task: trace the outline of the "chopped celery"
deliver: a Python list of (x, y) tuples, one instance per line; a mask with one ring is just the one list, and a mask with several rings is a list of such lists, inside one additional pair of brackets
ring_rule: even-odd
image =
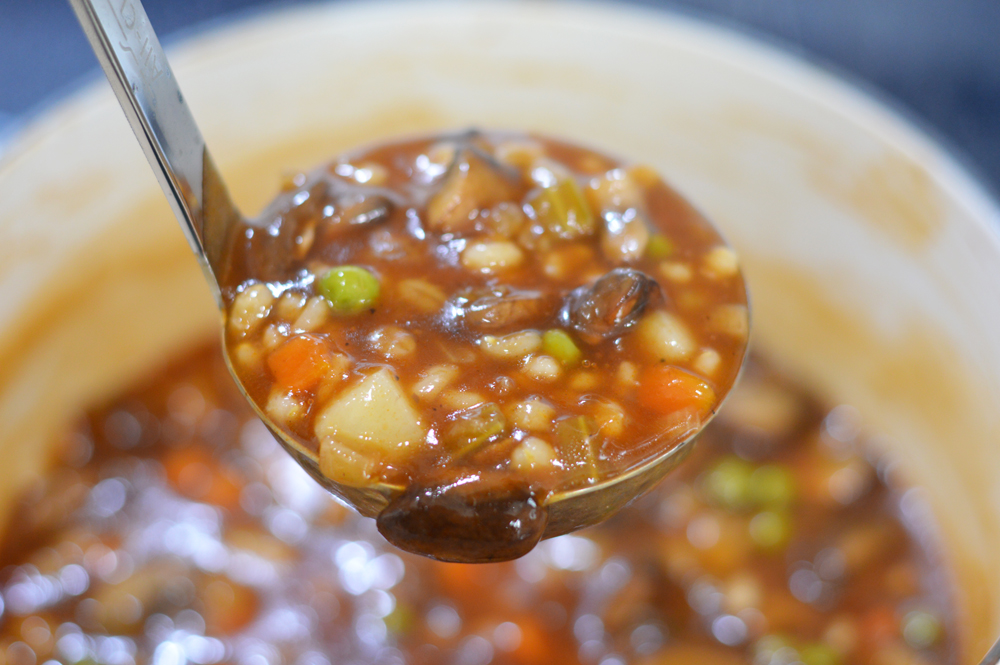
[(646, 253), (648, 257), (654, 260), (661, 260), (669, 257), (675, 252), (675, 246), (673, 241), (668, 237), (662, 234), (654, 234), (649, 239), (646, 249)]
[(578, 184), (571, 178), (567, 178), (550, 187), (541, 190), (528, 201), (538, 220), (544, 226), (546, 231), (562, 238), (569, 239), (593, 235), (597, 229), (596, 220)]
[(569, 334), (562, 330), (557, 329), (553, 329), (544, 333), (543, 338), (543, 351), (557, 360), (563, 365), (568, 367), (577, 364), (582, 356), (582, 353)]
[(459, 458), (475, 452), (490, 440), (504, 432), (507, 426), (507, 420), (496, 403), (489, 402), (472, 408), (461, 413), (444, 434), (443, 442), (455, 457)]
[(598, 479), (597, 458), (595, 448), (595, 435), (596, 429), (587, 417), (579, 416), (574, 416), (561, 419), (556, 424), (555, 430), (556, 440), (559, 456), (566, 467), (590, 482), (594, 482)]
[(320, 294), (326, 299), (334, 313), (344, 315), (356, 314), (373, 306), (378, 300), (380, 289), (378, 278), (368, 270), (362, 267), (348, 265), (333, 268), (328, 271), (318, 280), (317, 287)]

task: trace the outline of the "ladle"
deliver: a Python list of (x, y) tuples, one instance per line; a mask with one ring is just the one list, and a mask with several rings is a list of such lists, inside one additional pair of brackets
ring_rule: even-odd
[[(234, 227), (246, 223), (231, 200), (139, 0), (69, 0), (72, 5), (147, 158), (204, 271), (206, 279), (221, 309), (223, 302), (219, 281), (229, 236)], [(459, 544), (456, 550), (423, 553), (458, 561), (484, 561), (514, 558), (528, 552), (540, 538), (557, 536), (601, 521), (650, 488), (686, 455), (698, 433), (674, 448), (628, 472), (579, 489), (549, 495), (539, 507), (533, 527), (513, 541), (485, 541), (475, 502), (470, 500), (445, 530), (480, 542)], [(377, 517), (405, 488), (385, 484), (359, 488), (341, 485), (321, 474), (317, 455), (286, 435), (248, 398), (255, 410), (286, 450), (323, 486), (367, 516)]]

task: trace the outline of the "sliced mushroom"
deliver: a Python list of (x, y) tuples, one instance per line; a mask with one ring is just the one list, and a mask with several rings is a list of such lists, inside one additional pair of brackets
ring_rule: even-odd
[(634, 324), (653, 296), (659, 292), (658, 283), (644, 273), (630, 268), (617, 268), (607, 273), (591, 285), (574, 290), (568, 297), (562, 312), (563, 322), (573, 328), (586, 341), (592, 344), (619, 335)]
[(240, 232), (233, 234), (228, 273), (222, 276), (223, 282), (228, 282), (229, 276), (242, 274), (266, 282), (287, 280), (310, 253), (319, 238), (320, 246), (349, 229), (386, 221), (402, 200), (391, 190), (349, 183), (328, 174), (320, 173), (313, 176), (299, 188), (285, 192), (278, 197), (256, 218), (247, 222)]
[(372, 225), (387, 221), (396, 207), (395, 203), (382, 193), (364, 192), (352, 192), (341, 197), (330, 206), (332, 214), (327, 215), (325, 210), (322, 222), (322, 231), (324, 239), (329, 239), (353, 228)]
[(478, 212), (504, 202), (518, 201), (519, 191), (523, 186), (520, 175), (513, 169), (503, 166), (478, 149), (468, 144), (458, 148), (454, 159), (444, 176), (439, 190), (427, 201), (426, 224), (430, 230), (440, 233), (458, 233), (474, 230)]
[(510, 290), (502, 293), (492, 293), (472, 300), (463, 307), (462, 319), (466, 326), (477, 331), (496, 331), (508, 328), (519, 328), (530, 322), (539, 320), (552, 314), (555, 309), (556, 302), (552, 296), (533, 291)]

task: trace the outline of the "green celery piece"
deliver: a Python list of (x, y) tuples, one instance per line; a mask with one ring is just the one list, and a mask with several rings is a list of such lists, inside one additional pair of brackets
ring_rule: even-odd
[(570, 239), (593, 235), (597, 229), (596, 220), (577, 182), (571, 178), (567, 178), (550, 187), (544, 188), (528, 201), (545, 230), (561, 238)]
[(507, 421), (497, 404), (490, 402), (473, 408), (463, 413), (452, 423), (443, 436), (443, 442), (456, 458), (462, 458), (478, 450), (485, 444), (505, 431), (507, 427)]
[(544, 332), (543, 339), (543, 351), (557, 360), (563, 365), (568, 367), (576, 365), (582, 356), (582, 353), (569, 334), (562, 330), (555, 329)]

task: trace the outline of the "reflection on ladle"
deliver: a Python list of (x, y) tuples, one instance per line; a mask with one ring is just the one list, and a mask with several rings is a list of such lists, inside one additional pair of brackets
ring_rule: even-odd
[(70, 0), (227, 318), (225, 347), (232, 374), (276, 438), (319, 483), (377, 522), (381, 533), (403, 549), (446, 560), (472, 562), (510, 559), (525, 554), (540, 540), (599, 522), (645, 491), (680, 461), (737, 378), (749, 333), (745, 289), (734, 255), (712, 226), (651, 172), (557, 140), (502, 133), (470, 133), (408, 140), (355, 152), (294, 181), (256, 220), (243, 220), (230, 201), (141, 5)]

